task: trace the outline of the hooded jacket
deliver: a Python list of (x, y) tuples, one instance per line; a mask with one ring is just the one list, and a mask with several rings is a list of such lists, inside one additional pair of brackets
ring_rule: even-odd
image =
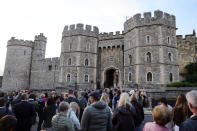
[(81, 125), (81, 131), (110, 131), (112, 130), (111, 113), (109, 108), (104, 101), (98, 101), (85, 108), (82, 118)]
[(74, 125), (71, 121), (67, 116), (68, 115), (58, 114), (54, 116), (53, 115), (52, 122), (52, 130), (55, 131), (74, 131)]

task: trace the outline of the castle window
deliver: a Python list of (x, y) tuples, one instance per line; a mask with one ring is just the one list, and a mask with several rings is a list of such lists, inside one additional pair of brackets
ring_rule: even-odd
[(49, 71), (53, 70), (52, 69), (52, 65), (49, 65), (48, 68)]
[(169, 75), (170, 82), (173, 82), (173, 74), (171, 72)]
[(129, 55), (129, 63), (131, 66), (132, 62), (132, 57), (133, 56)]
[(26, 55), (26, 51), (24, 51), (24, 55)]
[(151, 38), (148, 34), (146, 37), (146, 44), (150, 44)]
[(66, 78), (67, 82), (71, 82), (71, 75), (69, 74), (67, 74), (67, 80)]
[(72, 49), (72, 43), (70, 43), (69, 46), (69, 51), (73, 50)]
[(71, 58), (69, 58), (68, 61), (68, 65), (71, 65)]
[(147, 74), (147, 81), (151, 82), (152, 80), (152, 74), (153, 73), (149, 72)]
[(89, 62), (88, 63), (88, 59), (85, 59), (85, 66), (88, 66)]
[(130, 72), (128, 76), (128, 81), (131, 82), (132, 81), (132, 77)]
[(147, 63), (151, 63), (151, 53), (149, 51), (146, 55), (146, 59)]
[(55, 66), (55, 70), (59, 69), (58, 68), (56, 64)]
[(88, 82), (89, 80), (89, 76), (87, 75), (85, 75), (84, 80), (84, 82)]
[[(197, 53), (197, 45), (195, 48), (195, 53)], [(197, 43), (196, 42), (196, 44), (197, 44)]]
[(167, 43), (170, 44), (170, 37), (167, 37)]
[(168, 53), (168, 58), (171, 63), (172, 60), (172, 54), (170, 53)]

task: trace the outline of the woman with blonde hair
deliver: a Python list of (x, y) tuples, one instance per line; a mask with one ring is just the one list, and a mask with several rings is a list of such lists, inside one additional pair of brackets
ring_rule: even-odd
[(129, 98), (130, 100), (128, 93), (122, 93), (119, 100), (118, 104), (118, 108), (115, 110), (112, 120), (112, 122), (115, 128), (114, 130), (117, 131), (134, 131), (135, 127), (134, 121), (134, 117), (136, 114), (135, 115), (135, 110), (131, 104), (130, 103)]
[(70, 105), (70, 106), (75, 114), (76, 114), (76, 115), (79, 120), (80, 109), (79, 105), (75, 102), (71, 102)]

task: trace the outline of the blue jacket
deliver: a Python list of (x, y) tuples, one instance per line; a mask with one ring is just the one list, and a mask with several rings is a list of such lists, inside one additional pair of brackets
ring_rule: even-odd
[(179, 130), (182, 131), (197, 131), (197, 115), (193, 117), (188, 119), (181, 124)]

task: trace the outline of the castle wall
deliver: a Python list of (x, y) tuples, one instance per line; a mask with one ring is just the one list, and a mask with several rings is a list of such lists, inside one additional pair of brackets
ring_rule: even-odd
[(99, 76), (102, 87), (103, 87), (106, 80), (106, 71), (109, 69), (113, 69), (111, 68), (118, 70), (119, 74), (119, 81), (118, 85), (121, 86), (123, 85), (124, 76), (123, 63), (123, 55), (124, 43), (123, 38), (124, 38), (122, 34), (121, 35), (119, 31), (117, 31), (116, 34), (113, 34), (113, 32), (109, 33), (103, 33), (99, 35), (99, 42), (100, 56), (101, 58), (100, 63), (101, 63), (99, 68)]
[[(73, 88), (80, 88), (84, 89), (89, 88), (94, 88), (96, 83), (97, 63), (97, 59), (98, 39), (98, 29), (97, 27), (93, 27), (93, 31), (91, 26), (87, 25), (86, 25), (84, 30), (84, 24), (79, 24), (75, 25), (70, 25), (68, 29), (68, 26), (65, 26), (62, 36), (62, 44), (60, 60), (60, 70), (59, 81), (64, 87), (68, 87), (73, 86)], [(85, 79), (85, 75), (89, 76), (88, 77), (87, 82)], [(68, 75), (70, 75), (70, 81), (68, 81)], [(86, 59), (88, 62), (87, 66), (85, 63)], [(69, 63), (69, 59), (71, 60), (70, 65)]]
[[(133, 87), (137, 85), (141, 88), (162, 87), (171, 82), (175, 82), (179, 81), (179, 73), (185, 73), (184, 67), (191, 62), (197, 61), (197, 40), (195, 32), (194, 33), (183, 38), (182, 36), (176, 36), (176, 21), (175, 16), (157, 10), (152, 17), (150, 12), (143, 13), (143, 17), (141, 14), (136, 14), (124, 23), (124, 31), (120, 32), (100, 33), (98, 28), (94, 26), (80, 24), (65, 26), (62, 34), (61, 49), (61, 53), (60, 57), (54, 58), (45, 58), (46, 44), (47, 38), (42, 34), (36, 35), (34, 41), (28, 41), (18, 40), (14, 38), (8, 41), (6, 60), (3, 81), (3, 88), (8, 90), (19, 89), (46, 90), (52, 90), (57, 88), (66, 89), (70, 88), (91, 89), (96, 88), (96, 83), (100, 82), (102, 87), (106, 80), (106, 72), (110, 69), (115, 69), (119, 73), (118, 84), (121, 87)], [(147, 74), (149, 71), (152, 75), (152, 80), (148, 81)], [(150, 62), (148, 62), (147, 53), (151, 53)], [(89, 79), (84, 79), (86, 74)], [(70, 77), (68, 82), (68, 73)]]
[(55, 89), (56, 85), (57, 82), (58, 84), (59, 72), (59, 58), (55, 57), (56, 58), (48, 58), (44, 59), (41, 61), (33, 61), (35, 62), (34, 65), (36, 65), (32, 67), (31, 74), (31, 79), (30, 88), (33, 90), (46, 90), (46, 89), (50, 90)]
[[(197, 38), (195, 33), (194, 33), (190, 35), (186, 35), (184, 39), (183, 36), (177, 36), (178, 53), (178, 59), (177, 59), (178, 61), (180, 74), (182, 74), (186, 73), (185, 66), (192, 62), (197, 62)], [(183, 78), (182, 80), (184, 80)]]
[(7, 52), (5, 65), (3, 81), (3, 85), (2, 86), (4, 90), (11, 90), (28, 89), (29, 87), (29, 80), (31, 61), (32, 43), (34, 42), (30, 41), (27, 41), (15, 39), (13, 36), (8, 42), (7, 45)]
[[(169, 83), (169, 73), (172, 73), (173, 77), (173, 81), (178, 81), (179, 79), (178, 74), (177, 76), (178, 68), (176, 58), (177, 56), (176, 37), (176, 32), (175, 17), (171, 15), (164, 13), (160, 11), (154, 11), (154, 17), (151, 16), (151, 13), (144, 13), (144, 18), (141, 17), (141, 13), (136, 15), (125, 22), (124, 30), (125, 36), (124, 38), (125, 46), (124, 52), (125, 56), (125, 76), (125, 80), (127, 84), (155, 84), (165, 84)], [(128, 82), (129, 73), (132, 73), (132, 80)], [(152, 76), (150, 82), (148, 79), (148, 73), (150, 72)], [(132, 61), (130, 64), (130, 57), (132, 57)], [(170, 58), (168, 57), (170, 52)], [(149, 52), (150, 56), (147, 55)], [(131, 72), (128, 70), (131, 69)]]

